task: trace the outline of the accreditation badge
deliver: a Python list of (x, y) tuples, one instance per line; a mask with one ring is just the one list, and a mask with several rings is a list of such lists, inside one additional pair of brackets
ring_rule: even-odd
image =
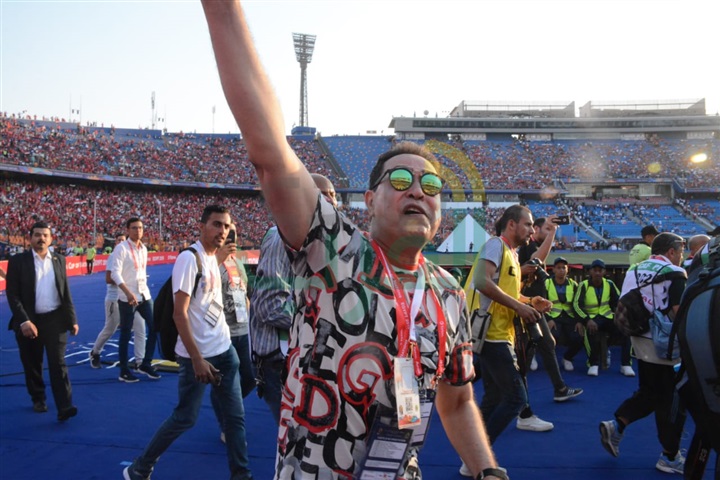
[(388, 416), (377, 414), (368, 437), (367, 452), (361, 463), (358, 471), (353, 478), (363, 480), (395, 480), (397, 473), (403, 462), (409, 447), (412, 435), (412, 430), (406, 429), (402, 430), (398, 429), (392, 416), (392, 410), (388, 409)]
[(215, 300), (214, 299), (209, 306), (203, 319), (214, 328), (216, 326), (223, 312), (223, 307), (220, 303)]
[(422, 423), (418, 382), (414, 373), (414, 366), (412, 358), (402, 357), (395, 357), (394, 362), (394, 376), (398, 425), (398, 429), (410, 429), (418, 426)]
[(242, 324), (246, 324), (248, 321), (247, 306), (246, 295), (245, 291), (237, 288), (232, 290), (232, 296), (235, 308), (236, 318), (237, 323)]

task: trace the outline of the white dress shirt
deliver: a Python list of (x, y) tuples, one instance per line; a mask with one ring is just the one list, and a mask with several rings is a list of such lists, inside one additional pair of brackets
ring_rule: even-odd
[[(152, 299), (147, 284), (147, 276), (146, 272), (147, 260), (147, 248), (141, 243), (139, 248), (129, 239), (122, 242), (115, 248), (108, 267), (111, 271), (111, 277), (118, 287), (123, 284), (133, 293), (138, 301), (141, 301), (141, 295), (146, 300)], [(118, 289), (118, 300), (125, 302), (129, 301), (123, 289)]]
[(35, 309), (36, 313), (41, 314), (48, 313), (55, 310), (60, 307), (61, 303), (60, 297), (55, 284), (55, 278), (52, 260), (53, 254), (48, 251), (43, 259), (32, 249), (36, 279), (35, 298)]

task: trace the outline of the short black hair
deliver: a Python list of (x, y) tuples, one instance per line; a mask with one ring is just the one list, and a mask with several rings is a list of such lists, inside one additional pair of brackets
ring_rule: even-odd
[(534, 227), (542, 228), (542, 227), (546, 221), (546, 218), (544, 217), (538, 217), (540, 218), (536, 218), (533, 224)]
[(518, 222), (521, 218), (523, 213), (526, 212), (532, 216), (530, 209), (524, 206), (517, 204), (511, 206), (506, 209), (501, 217), (497, 220), (495, 224), (496, 236), (500, 236), (505, 229), (509, 221), (513, 221)]
[(381, 154), (378, 158), (375, 165), (370, 173), (368, 190), (373, 189), (376, 185), (383, 173), (384, 164), (393, 157), (404, 154), (410, 154), (419, 156), (429, 161), (436, 169), (439, 168), (439, 162), (433, 153), (425, 147), (413, 142), (404, 141), (397, 144), (387, 151)]
[(202, 223), (207, 223), (208, 218), (214, 213), (227, 214), (231, 213), (227, 207), (215, 204), (213, 204), (205, 207), (202, 214), (200, 221)]
[(142, 222), (140, 218), (136, 217), (132, 217), (126, 221), (126, 228), (129, 229), (131, 224), (137, 222)]
[(50, 229), (50, 227), (48, 223), (44, 221), (36, 221), (31, 227), (29, 233), (31, 237), (33, 233), (35, 228), (42, 229)]
[(651, 254), (656, 255), (663, 255), (669, 251), (672, 248), (678, 249), (680, 245), (684, 248), (685, 241), (683, 237), (670, 232), (662, 232), (656, 236), (651, 245)]

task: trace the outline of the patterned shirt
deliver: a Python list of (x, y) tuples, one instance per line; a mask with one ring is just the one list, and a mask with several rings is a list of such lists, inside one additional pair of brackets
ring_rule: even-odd
[[(282, 403), (278, 446), (279, 450), (277, 478), (314, 479), (351, 478), (365, 454), (367, 437), (375, 405), (395, 409), (393, 359), (398, 350), (393, 289), (381, 263), (365, 235), (320, 195), (308, 235), (301, 249), (291, 254), (295, 276), (294, 298), (297, 308), (291, 328), (286, 380)], [(427, 273), (423, 302), (415, 322), (424, 375), (422, 379), (425, 387), (430, 386), (437, 368), (438, 342), (436, 331), (436, 309), (431, 290), (442, 305), (447, 324), (445, 369), (442, 381), (455, 385), (467, 384), (474, 375), (464, 293), (450, 273), (427, 261)], [(407, 291), (414, 291), (416, 272), (396, 270), (397, 275)]]
[(276, 227), (272, 227), (266, 234), (262, 241), (255, 281), (250, 303), (249, 319), (251, 344), (254, 356), (267, 360), (283, 359), (280, 349), (280, 331), (289, 331), (293, 310), (291, 298), (292, 280), (292, 272), (287, 251)]

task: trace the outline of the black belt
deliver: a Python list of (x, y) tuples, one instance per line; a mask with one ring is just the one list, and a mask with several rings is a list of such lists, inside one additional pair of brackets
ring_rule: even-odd
[(45, 313), (36, 313), (37, 320), (41, 320), (46, 318), (50, 318), (50, 317), (59, 315), (61, 312), (62, 307), (58, 307), (58, 308), (49, 312)]

